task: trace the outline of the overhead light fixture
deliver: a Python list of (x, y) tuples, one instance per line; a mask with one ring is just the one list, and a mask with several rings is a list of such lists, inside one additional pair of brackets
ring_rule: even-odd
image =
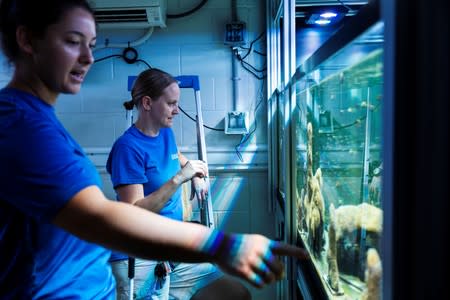
[(323, 12), (325, 13), (321, 13), (320, 16), (322, 18), (327, 19), (331, 19), (337, 17), (337, 13), (331, 12)]
[(338, 22), (345, 16), (345, 12), (333, 9), (332, 10), (328, 9), (326, 10), (320, 9), (322, 10), (315, 10), (306, 15), (306, 21), (305, 19), (306, 24), (313, 25), (330, 25)]
[(327, 25), (331, 23), (332, 22), (328, 19), (316, 19), (318, 20), (314, 21), (315, 24), (320, 25)]
[[(348, 17), (354, 16), (357, 12), (359, 8), (366, 4), (360, 4), (344, 5), (336, 3), (337, 4), (325, 4), (325, 2), (330, 3), (335, 1), (319, 1), (315, 0), (315, 1), (296, 1), (295, 13), (296, 19), (298, 26), (313, 27), (324, 27), (322, 26), (331, 27), (337, 25), (343, 20)], [(321, 2), (316, 5), (311, 5), (311, 2)], [(297, 2), (306, 2), (301, 4)]]

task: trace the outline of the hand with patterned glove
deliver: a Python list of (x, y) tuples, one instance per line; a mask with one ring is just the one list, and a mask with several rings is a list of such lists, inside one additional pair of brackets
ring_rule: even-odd
[(271, 240), (261, 235), (255, 234), (225, 234), (214, 229), (206, 242), (203, 246), (203, 251), (212, 256), (214, 261), (225, 271), (233, 275), (238, 276), (246, 280), (254, 286), (260, 288), (277, 280), (280, 280), (284, 275), (284, 266), (277, 256), (290, 256), (299, 259), (309, 259), (309, 255), (306, 250), (281, 242)]

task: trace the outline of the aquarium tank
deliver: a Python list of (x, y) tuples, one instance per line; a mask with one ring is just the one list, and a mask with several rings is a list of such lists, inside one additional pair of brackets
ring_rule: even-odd
[(383, 23), (378, 21), (350, 42), (342, 46), (313, 68), (299, 73), (295, 86), (295, 105), (292, 109), (292, 128), (291, 133), (294, 175), (293, 181), (296, 206), (296, 228), (299, 242), (307, 248), (311, 255), (314, 267), (330, 299), (378, 299), (381, 293), (382, 262), (381, 243), (383, 221), (381, 184), (383, 173), (383, 127)]

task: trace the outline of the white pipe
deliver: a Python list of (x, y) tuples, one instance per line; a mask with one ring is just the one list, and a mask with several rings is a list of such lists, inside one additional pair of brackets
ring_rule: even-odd
[(239, 98), (239, 83), (240, 79), (239, 74), (239, 62), (237, 57), (239, 49), (233, 47), (231, 48), (232, 56), (232, 107), (232, 111), (235, 111), (241, 108), (239, 106), (238, 108)]
[[(237, 57), (239, 54), (239, 49), (236, 47), (231, 47), (232, 57), (232, 111), (235, 111), (239, 109), (238, 104), (240, 103), (239, 98), (239, 83), (240, 79), (239, 75), (239, 61)], [(232, 19), (233, 23), (238, 21), (237, 8), (237, 2), (236, 0), (232, 0), (231, 3)]]
[(111, 48), (120, 48), (135, 47), (140, 45), (147, 41), (151, 36), (153, 34), (154, 28), (153, 26), (148, 29), (148, 30), (143, 36), (136, 40), (132, 42), (122, 43), (112, 43), (112, 44), (107, 42), (102, 46), (94, 49), (94, 52), (102, 49)]

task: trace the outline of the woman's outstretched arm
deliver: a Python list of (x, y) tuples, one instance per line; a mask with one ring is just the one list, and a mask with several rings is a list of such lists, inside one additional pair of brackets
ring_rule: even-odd
[(175, 221), (129, 204), (108, 200), (97, 186), (90, 186), (77, 193), (57, 215), (53, 223), (84, 240), (102, 245), (108, 248), (126, 253), (131, 256), (147, 259), (162, 260), (170, 259), (176, 261), (192, 262), (209, 261), (217, 264), (225, 271), (233, 275), (238, 276), (259, 287), (278, 279), (283, 275), (283, 267), (276, 255), (288, 255), (303, 259), (308, 257), (307, 252), (299, 248), (281, 243), (274, 242), (261, 235), (252, 235), (242, 234), (237, 235), (227, 234), (197, 224)]

